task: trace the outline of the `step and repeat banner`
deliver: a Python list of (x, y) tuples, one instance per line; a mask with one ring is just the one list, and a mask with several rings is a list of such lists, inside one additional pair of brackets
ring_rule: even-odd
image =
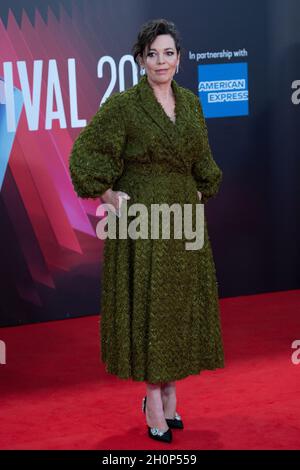
[(300, 156), (298, 148), (300, 120), (300, 3), (296, 0), (259, 0), (251, 2), (206, 0), (194, 1), (110, 0), (0, 0), (0, 224), (0, 325), (14, 325), (100, 313), (103, 242), (96, 235), (98, 200), (77, 198), (69, 175), (68, 162), (73, 142), (106, 98), (115, 92), (127, 89), (139, 81), (139, 71), (130, 52), (142, 24), (151, 19), (165, 18), (175, 23), (182, 37), (181, 65), (175, 81), (199, 95), (206, 118), (213, 157), (224, 172), (219, 195), (205, 206), (216, 265), (220, 297), (299, 288)]

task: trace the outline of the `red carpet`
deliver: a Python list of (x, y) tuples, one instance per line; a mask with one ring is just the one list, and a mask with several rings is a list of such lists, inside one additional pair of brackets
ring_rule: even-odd
[(0, 433), (0, 449), (210, 449), (300, 449), (300, 411), (299, 400), (300, 378), (300, 365), (294, 365), (291, 360), (293, 340), (300, 339), (300, 290), (223, 299), (221, 305), (225, 352), (226, 368), (189, 377), (177, 382), (178, 410), (184, 419), (185, 429), (173, 431), (173, 444), (162, 444), (149, 439), (146, 434), (145, 418), (141, 411), (141, 400), (144, 394), (145, 384), (121, 379), (104, 372), (104, 366), (99, 361), (98, 316), (0, 329), (0, 340), (5, 341), (7, 349), (7, 365), (0, 365), (1, 420)]

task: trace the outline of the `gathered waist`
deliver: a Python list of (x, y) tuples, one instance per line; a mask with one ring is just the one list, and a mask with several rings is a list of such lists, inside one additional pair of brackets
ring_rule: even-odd
[(128, 174), (136, 174), (156, 176), (157, 175), (175, 175), (173, 174), (191, 177), (192, 175), (191, 170), (185, 167), (173, 167), (169, 164), (165, 164), (156, 162), (155, 163), (151, 162), (130, 162), (126, 161), (124, 164), (123, 175)]

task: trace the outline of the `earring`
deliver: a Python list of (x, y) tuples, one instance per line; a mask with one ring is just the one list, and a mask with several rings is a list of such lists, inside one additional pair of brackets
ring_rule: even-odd
[(176, 73), (180, 72), (179, 71), (179, 64), (177, 64), (176, 69)]
[(146, 68), (142, 67), (140, 69), (140, 75), (145, 75), (145, 69)]

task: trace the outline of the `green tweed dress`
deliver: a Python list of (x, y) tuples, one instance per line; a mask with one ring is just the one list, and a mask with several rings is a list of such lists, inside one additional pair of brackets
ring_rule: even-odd
[[(222, 341), (216, 272), (204, 213), (204, 246), (197, 250), (185, 250), (185, 239), (142, 238), (135, 239), (107, 238), (104, 243), (104, 262), (102, 276), (101, 316), (100, 327), (100, 358), (106, 365), (106, 371), (121, 378), (156, 383), (177, 380), (199, 372), (224, 367), (224, 354)], [(208, 199), (217, 195), (222, 178), (222, 172), (213, 159), (209, 143), (206, 124), (198, 97), (192, 91), (180, 86), (173, 78), (172, 85), (176, 101), (176, 123), (172, 122), (155, 96), (146, 75), (138, 83), (125, 91), (113, 93), (100, 108), (75, 141), (70, 157), (69, 168), (74, 188), (78, 196), (84, 198), (98, 198), (109, 188), (126, 192), (131, 197), (127, 202), (128, 211), (133, 203), (143, 203), (151, 211), (151, 204), (192, 204), (194, 209), (199, 201), (197, 190), (201, 191), (204, 210)]]

